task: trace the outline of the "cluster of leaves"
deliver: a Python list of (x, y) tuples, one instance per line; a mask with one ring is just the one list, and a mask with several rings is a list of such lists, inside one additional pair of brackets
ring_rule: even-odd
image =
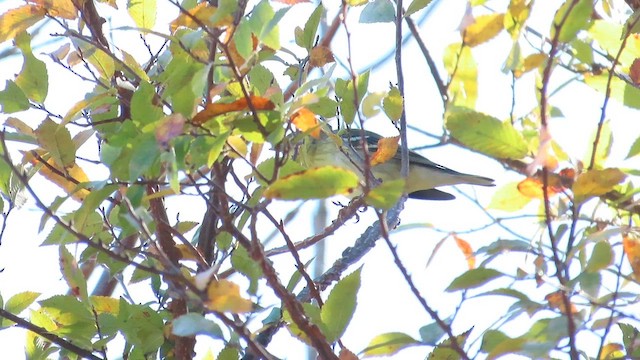
[[(22, 204), (22, 193), (28, 192), (43, 212), (40, 230), (54, 223), (43, 244), (59, 247), (60, 267), (70, 293), (43, 299), (28, 320), (17, 317), (41, 296), (29, 291), (12, 296), (0, 310), (1, 327), (18, 325), (30, 330), (26, 351), (30, 358), (43, 358), (56, 352), (68, 357), (106, 358), (110, 345), (124, 338), (124, 358), (191, 358), (197, 334), (207, 334), (220, 345), (219, 359), (276, 358), (269, 350), (270, 338), (284, 327), (294, 337), (314, 348), (322, 359), (357, 359), (340, 340), (354, 315), (361, 270), (345, 275), (347, 267), (360, 259), (377, 239), (384, 238), (408, 284), (414, 286), (389, 240), (388, 227), (397, 223), (403, 181), (378, 184), (366, 172), (396, 155), (399, 138), (381, 139), (375, 152), (364, 154), (364, 177), (334, 165), (307, 169), (293, 158), (304, 157), (310, 143), (327, 136), (339, 146), (341, 141), (327, 131), (326, 122), (336, 118), (347, 125), (381, 117), (405, 129), (402, 81), (385, 92), (368, 92), (371, 71), (335, 79), (334, 57), (351, 56), (333, 53), (331, 43), (338, 27), (350, 34), (346, 19), (355, 7), (363, 5), (360, 23), (406, 22), (413, 38), (423, 43), (410, 16), (428, 6), (430, 1), (414, 0), (403, 13), (390, 0), (345, 1), (323, 35), (318, 30), (327, 10), (320, 4), (292, 34), (280, 34), (280, 23), (296, 4), (261, 1), (251, 5), (233, 0), (166, 2), (176, 14), (170, 24), (156, 24), (156, 0), (129, 1), (126, 11), (133, 25), (118, 29), (139, 36), (141, 53), (128, 53), (125, 46), (108, 40), (116, 32), (104, 18), (124, 15), (114, 1), (32, 0), (0, 16), (0, 41), (12, 41), (23, 58), (23, 70), (0, 91), (2, 111), (11, 115), (1, 135), (0, 190), (9, 205), (3, 214), (6, 225), (10, 210)], [(526, 178), (500, 187), (489, 206), (498, 211), (527, 211), (529, 203), (539, 201), (538, 220), (544, 235), (497, 241), (475, 251), (461, 236), (453, 236), (470, 269), (452, 281), (446, 291), (461, 294), (460, 308), (470, 295), (509, 297), (514, 303), (495, 328), (481, 330), (479, 347), (467, 341), (474, 332), (452, 333), (456, 313), (442, 319), (417, 290), (413, 293), (433, 321), (419, 329), (420, 339), (398, 331), (374, 337), (361, 356), (392, 355), (410, 346), (424, 346), (433, 358), (470, 358), (473, 352), (495, 358), (512, 352), (539, 359), (559, 350), (579, 358), (579, 337), (594, 333), (601, 341), (596, 358), (638, 357), (637, 319), (625, 311), (637, 302), (634, 284), (640, 276), (640, 241), (632, 229), (640, 210), (632, 201), (635, 189), (627, 179), (634, 171), (606, 166), (613, 136), (605, 115), (609, 98), (631, 108), (640, 108), (637, 85), (640, 47), (636, 24), (640, 18), (632, 13), (624, 25), (613, 21), (611, 0), (596, 11), (591, 0), (567, 0), (558, 8), (538, 50), (527, 43), (533, 1), (512, 0), (504, 11), (480, 15), (486, 1), (471, 1), (460, 27), (460, 41), (446, 47), (443, 59), (446, 76), (440, 74), (425, 47), (423, 51), (442, 99), (446, 134), (458, 144), (492, 158)], [(548, 124), (563, 114), (550, 105), (552, 79), (560, 70), (580, 75), (574, 80), (602, 92), (605, 101), (588, 157), (581, 161), (572, 159), (550, 133)], [(513, 114), (505, 121), (478, 111), (478, 73), (473, 50), (506, 35), (512, 47), (502, 69), (516, 82), (535, 76), (537, 105), (526, 114)], [(310, 238), (293, 243), (288, 225), (276, 213), (273, 199), (306, 200), (361, 192), (365, 195), (342, 209), (332, 224)], [(43, 22), (61, 32), (59, 49), (47, 61), (94, 87), (62, 115), (48, 110), (47, 97), (59, 84), (50, 83), (46, 63), (33, 54), (28, 29)], [(298, 252), (333, 234), (365, 204), (374, 207), (379, 220), (325, 273), (313, 280)], [(119, 278), (132, 269), (129, 283), (146, 283), (156, 299), (142, 306), (126, 294), (118, 300), (111, 296)], [(164, 199), (197, 202), (204, 210), (202, 221), (170, 221)], [(65, 193), (46, 205), (29, 181), (37, 172)], [(533, 254), (535, 270), (497, 269), (502, 259), (517, 253)], [(80, 147), (92, 145), (109, 177), (93, 179)], [(295, 262), (297, 271), (290, 279), (281, 278), (270, 257), (287, 252)], [(500, 329), (524, 313), (535, 320), (526, 333), (514, 337)], [(86, 281), (98, 264), (109, 273), (92, 291)], [(267, 237), (262, 226), (269, 226), (286, 246), (265, 250)], [(588, 215), (596, 203), (616, 212), (606, 221)], [(23, 115), (34, 112), (47, 118), (32, 127)], [(538, 287), (549, 289), (542, 302), (530, 299)], [(615, 325), (623, 333), (622, 344), (608, 338)], [(628, 158), (640, 154), (640, 139), (629, 149)], [(262, 299), (269, 290), (277, 296), (277, 304)], [(632, 275), (624, 273), (623, 260), (631, 264)], [(248, 330), (261, 321), (260, 331)], [(76, 257), (67, 248), (77, 246)]]

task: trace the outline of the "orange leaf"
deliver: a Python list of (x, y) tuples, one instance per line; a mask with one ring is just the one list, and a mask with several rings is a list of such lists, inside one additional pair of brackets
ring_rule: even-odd
[(623, 249), (625, 253), (633, 271), (634, 276), (636, 280), (640, 281), (640, 240), (634, 236), (627, 235), (623, 237)]
[(318, 139), (320, 136), (320, 128), (318, 125), (318, 121), (314, 113), (306, 108), (302, 107), (295, 111), (291, 116), (291, 122), (301, 131), (305, 132), (305, 131), (313, 129), (310, 133), (311, 137)]
[(453, 236), (459, 249), (461, 250), (467, 261), (469, 269), (474, 269), (475, 267), (475, 260), (476, 262), (475, 256), (473, 252), (473, 250), (469, 243), (465, 240), (455, 235)]
[(240, 294), (239, 286), (236, 284), (227, 280), (220, 280), (218, 281), (212, 281), (209, 285), (207, 291), (208, 299), (205, 304), (207, 308), (216, 311), (223, 312), (242, 313), (251, 311), (253, 307), (253, 303), (249, 300), (242, 298)]
[(319, 45), (311, 49), (310, 53), (309, 64), (312, 67), (321, 67), (328, 63), (336, 62), (329, 47), (323, 45)]
[(84, 170), (75, 163), (66, 168), (60, 168), (50, 155), (46, 161), (42, 156), (47, 156), (45, 152), (33, 150), (29, 152), (24, 153), (24, 161), (31, 163), (34, 166), (39, 166), (38, 172), (47, 179), (60, 187), (75, 200), (82, 202), (91, 191), (83, 188), (78, 188), (78, 184), (90, 181)]
[[(563, 292), (561, 290), (548, 294), (545, 298), (548, 302), (549, 306), (554, 309), (558, 309), (564, 314), (566, 314), (566, 309), (565, 304), (563, 298)], [(574, 305), (570, 303), (570, 310), (572, 314), (577, 313), (577, 309)]]
[(374, 154), (372, 154), (371, 159), (371, 166), (373, 166), (384, 163), (394, 157), (398, 149), (399, 135), (394, 137), (382, 138), (378, 141), (378, 147)]
[[(542, 179), (529, 177), (517, 184), (518, 191), (523, 195), (530, 198), (539, 199), (543, 199), (543, 184)], [(548, 179), (549, 181), (548, 192), (549, 196), (554, 195), (562, 191), (562, 186), (559, 178), (553, 174), (551, 174)]]
[(4, 42), (4, 41), (13, 39), (20, 33), (44, 18), (46, 11), (43, 7), (29, 4), (17, 8), (6, 11), (5, 13), (0, 15), (0, 43)]
[[(215, 103), (207, 104), (204, 109), (196, 114), (193, 118), (193, 123), (199, 125), (204, 123), (216, 116), (234, 111), (247, 110), (249, 109), (248, 103), (246, 98), (242, 98), (230, 103)], [(255, 96), (250, 96), (251, 102), (255, 110), (273, 110), (276, 106), (268, 99)]]

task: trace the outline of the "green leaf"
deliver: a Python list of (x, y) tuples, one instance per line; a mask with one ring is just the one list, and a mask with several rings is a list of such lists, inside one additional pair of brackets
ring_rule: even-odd
[(397, 87), (392, 87), (384, 98), (382, 103), (385, 114), (393, 121), (399, 121), (401, 117), (404, 108), (403, 105), (403, 99)]
[(255, 6), (251, 14), (249, 21), (253, 32), (259, 40), (273, 50), (278, 50), (280, 47), (278, 23), (287, 11), (290, 8), (284, 8), (275, 12), (267, 0), (263, 0)]
[(585, 271), (593, 273), (597, 272), (609, 266), (613, 259), (613, 252), (610, 244), (606, 241), (600, 241), (595, 244), (591, 256), (586, 266)]
[(28, 33), (24, 32), (17, 36), (15, 41), (17, 46), (22, 52), (24, 59), (23, 66), (20, 73), (16, 78), (15, 82), (23, 91), (27, 98), (39, 103), (44, 102), (48, 91), (48, 75), (46, 66), (44, 62), (38, 59), (33, 55), (30, 42), (31, 38)]
[(452, 281), (445, 291), (450, 292), (475, 288), (483, 285), (496, 278), (503, 276), (504, 274), (496, 270), (487, 268), (478, 268), (469, 270)]
[(593, 298), (598, 298), (599, 288), (600, 290), (602, 279), (600, 273), (596, 272), (582, 272), (578, 277), (579, 284), (581, 289), (587, 294)]
[(233, 252), (231, 256), (231, 263), (234, 269), (247, 277), (251, 281), (247, 292), (255, 295), (258, 288), (258, 280), (263, 277), (263, 271), (259, 264), (253, 260), (247, 251), (244, 247), (238, 247)]
[(134, 305), (127, 303), (122, 297), (119, 306), (120, 310), (117, 317), (119, 324), (120, 331), (124, 334), (126, 340), (144, 353), (150, 353), (158, 350), (164, 342), (164, 336), (163, 332), (164, 324), (162, 317), (156, 310), (144, 305)]
[(151, 29), (155, 26), (157, 6), (156, 0), (128, 0), (127, 7), (129, 14), (134, 21), (137, 26), (142, 29)]
[(309, 17), (300, 36), (296, 38), (296, 44), (310, 51), (313, 47), (315, 42), (316, 33), (322, 16), (324, 12), (324, 6), (321, 4), (319, 4)]
[(356, 100), (353, 81), (349, 80), (337, 79), (335, 84), (336, 90), (335, 89), (336, 94), (340, 99), (339, 105), (342, 118), (347, 124), (351, 124), (354, 121), (356, 113), (359, 108), (363, 98), (367, 92), (369, 79), (370, 71), (367, 71), (358, 76), (356, 80), (357, 84), (356, 88), (358, 97), (356, 102)]
[[(452, 344), (453, 343), (451, 338), (448, 338), (436, 346), (432, 353), (429, 355), (428, 359), (432, 360), (447, 359), (449, 360), (460, 359), (459, 353), (453, 349)], [(467, 338), (470, 333), (471, 333), (472, 329), (454, 337), (459, 347), (463, 348)]]
[(592, 0), (578, 0), (576, 4), (574, 4), (575, 0), (566, 0), (564, 4), (559, 8), (554, 17), (551, 29), (551, 38), (555, 37), (557, 31), (559, 26), (562, 26), (558, 35), (558, 40), (561, 42), (568, 42), (574, 39), (580, 30), (586, 30), (590, 21), (593, 10), (593, 4)]
[(432, 0), (413, 0), (407, 9), (404, 15), (406, 17), (407, 17), (420, 10), (421, 10), (430, 4)]
[(53, 159), (60, 168), (68, 168), (75, 163), (76, 151), (76, 147), (67, 128), (47, 118), (39, 126), (35, 131), (35, 134), (39, 145), (50, 153)]
[(294, 161), (287, 161), (283, 164), (279, 166), (277, 174), (274, 174), (275, 158), (269, 158), (264, 161), (257, 166), (257, 170), (260, 175), (256, 175), (255, 177), (259, 184), (266, 187), (268, 181), (272, 180), (276, 178), (282, 178), (292, 174), (300, 172), (306, 170), (298, 162)]
[(628, 159), (637, 155), (640, 154), (640, 137), (636, 139), (629, 150), (629, 151), (625, 159)]
[(619, 323), (618, 325), (623, 335), (623, 342), (627, 355), (632, 358), (636, 358), (640, 357), (640, 346), (637, 345), (640, 338), (640, 331), (635, 327), (629, 324)]
[[(619, 53), (623, 38), (623, 31), (625, 31), (626, 27), (616, 22), (601, 19), (593, 22), (588, 31), (591, 38), (597, 42), (597, 46), (605, 50), (610, 57), (618, 57), (618, 63), (621, 68), (628, 68), (636, 58), (640, 57), (640, 39), (635, 36), (630, 36), (626, 38), (624, 48), (620, 54)], [(593, 52), (594, 45), (589, 43), (591, 52)], [(636, 18), (635, 14), (634, 16), (629, 16), (628, 20), (632, 20)], [(632, 35), (636, 31), (631, 31)], [(584, 59), (583, 62), (588, 63)]]
[(373, 338), (362, 352), (364, 357), (377, 356), (388, 356), (393, 355), (405, 348), (419, 344), (419, 341), (404, 333), (398, 332), (391, 332), (389, 333), (382, 334)]
[(14, 295), (5, 303), (4, 310), (16, 315), (20, 314), (24, 310), (28, 308), (41, 294), (36, 292), (29, 291), (25, 291)]
[[(627, 106), (636, 109), (640, 109), (640, 90), (615, 76), (611, 79), (610, 92), (610, 97)], [(586, 84), (605, 95), (607, 91), (608, 75), (603, 74), (599, 75), (594, 75), (584, 74), (584, 80)]]
[(59, 259), (61, 271), (67, 283), (72, 294), (84, 300), (88, 299), (87, 285), (86, 280), (75, 259), (73, 255), (66, 249), (65, 245), (59, 245)]
[(133, 151), (129, 165), (129, 176), (130, 180), (134, 180), (148, 171), (156, 162), (160, 154), (159, 148), (155, 138), (155, 133), (140, 135), (133, 147)]
[(182, 315), (172, 321), (172, 333), (177, 336), (188, 337), (198, 335), (208, 335), (218, 339), (224, 339), (224, 335), (220, 327), (214, 322), (205, 318), (203, 315), (196, 313), (191, 313)]
[(131, 120), (140, 127), (149, 124), (155, 123), (164, 116), (162, 108), (154, 103), (157, 102), (155, 89), (153, 85), (143, 80), (132, 96), (131, 101)]
[(393, 22), (395, 19), (395, 8), (393, 4), (388, 0), (375, 0), (368, 3), (360, 14), (359, 23), (384, 23)]
[[(238, 26), (234, 32), (233, 40), (236, 46), (239, 55), (244, 59), (248, 59), (253, 51), (252, 33), (250, 24), (246, 21), (242, 21)], [(243, 64), (234, 64), (237, 66), (241, 66)]]
[(365, 200), (366, 203), (380, 209), (387, 210), (393, 207), (398, 201), (402, 195), (405, 183), (404, 179), (399, 179), (397, 180), (391, 180), (385, 181), (377, 187), (373, 189), (366, 195)]
[[(306, 333), (300, 330), (296, 324), (292, 321), (291, 314), (286, 310), (282, 312), (282, 318), (285, 322), (288, 330), (291, 334), (293, 336), (306, 343), (307, 344), (312, 344)], [(310, 303), (303, 303), (302, 305), (304, 312), (307, 317), (312, 323), (317, 325), (324, 334), (324, 325), (322, 322), (320, 312), (321, 311), (317, 305)]]
[(5, 90), (0, 91), (0, 104), (2, 107), (2, 112), (7, 114), (22, 111), (29, 109), (30, 104), (28, 98), (20, 87), (14, 82), (10, 80), (6, 80)]
[(491, 352), (498, 345), (502, 343), (511, 339), (511, 338), (499, 330), (490, 329), (485, 332), (482, 338), (481, 349), (484, 352)]
[[(419, 333), (421, 338), (422, 343), (429, 345), (436, 345), (439, 340), (444, 336), (445, 332), (443, 328), (436, 322), (431, 323), (431, 324), (423, 326), (419, 329)], [(443, 319), (446, 324), (450, 325), (452, 320), (451, 318)]]
[(466, 146), (472, 149), (496, 158), (517, 160), (521, 159), (527, 155), (528, 148), (526, 143), (518, 131), (508, 122), (503, 122), (491, 116), (477, 112), (464, 110), (462, 111), (454, 111), (449, 114), (446, 121), (446, 127), (454, 138)]
[(357, 295), (361, 282), (361, 267), (359, 269), (348, 275), (339, 281), (331, 291), (324, 305), (321, 310), (321, 319), (326, 328), (325, 335), (329, 343), (332, 343), (342, 336), (352, 317), (355, 311), (357, 299)]
[(385, 95), (383, 92), (373, 92), (367, 94), (362, 101), (362, 113), (365, 118), (371, 118), (379, 114), (380, 110), (380, 106), (381, 102)]
[[(596, 140), (596, 136), (598, 136), (598, 144), (594, 158), (593, 169), (604, 169), (607, 158), (608, 159), (613, 142), (613, 137), (609, 121), (605, 121), (598, 135), (596, 129), (589, 140), (588, 144), (593, 144)], [(590, 146), (587, 151), (583, 159), (583, 164), (590, 164), (592, 156), (593, 146)]]
[(271, 199), (275, 198), (285, 200), (320, 199), (340, 194), (345, 195), (353, 193), (359, 184), (359, 179), (357, 175), (351, 171), (340, 167), (332, 166), (323, 166), (325, 167), (314, 168), (278, 179), (264, 191), (264, 196)]
[(228, 345), (223, 349), (221, 350), (216, 359), (217, 360), (236, 360), (240, 359), (240, 357), (238, 349), (232, 345)]

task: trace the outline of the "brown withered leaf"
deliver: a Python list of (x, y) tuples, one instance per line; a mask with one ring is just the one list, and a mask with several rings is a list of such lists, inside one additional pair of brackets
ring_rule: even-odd
[(635, 85), (636, 85), (640, 84), (640, 58), (636, 58), (630, 67), (629, 72), (629, 76)]
[(335, 60), (331, 51), (327, 46), (322, 45), (318, 45), (311, 49), (310, 54), (309, 63), (310, 67), (321, 67), (328, 63), (332, 63), (336, 61)]
[[(559, 309), (563, 314), (567, 314), (565, 304), (563, 298), (563, 292), (560, 290), (551, 293), (545, 296), (545, 300), (547, 300), (550, 307), (554, 309)], [(577, 308), (572, 304), (570, 302), (570, 311), (572, 315), (578, 312)]]

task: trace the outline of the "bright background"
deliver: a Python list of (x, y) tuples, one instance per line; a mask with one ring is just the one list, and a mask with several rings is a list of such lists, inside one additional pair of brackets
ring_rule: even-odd
[[(454, 311), (461, 295), (444, 292), (450, 281), (466, 270), (466, 261), (451, 239), (445, 242), (427, 268), (427, 262), (436, 244), (450, 232), (458, 232), (475, 250), (498, 239), (513, 239), (517, 236), (495, 226), (480, 232), (465, 233), (493, 222), (484, 210), (497, 188), (462, 186), (458, 189), (477, 201), (472, 201), (452, 188), (459, 199), (447, 202), (406, 201), (401, 226), (392, 236), (404, 265), (428, 302), (444, 319)], [(412, 295), (393, 262), (385, 244), (381, 241), (350, 272), (362, 265), (363, 277), (356, 313), (343, 339), (344, 344), (354, 352), (360, 352), (375, 335), (399, 330), (419, 339), (418, 328), (433, 322)], [(39, 234), (38, 229), (42, 214), (31, 199), (23, 207), (12, 214), (0, 248), (0, 293), (5, 301), (15, 294), (27, 290), (42, 292), (40, 299), (65, 292), (66, 286), (59, 272), (57, 248), (38, 246), (51, 228), (51, 222)], [(600, 115), (602, 95), (574, 82), (552, 99), (552, 103), (561, 107), (566, 119), (554, 120), (551, 126), (556, 139), (574, 159), (583, 159), (589, 148), (588, 140)], [(426, 64), (414, 41), (407, 41), (403, 52), (406, 87), (405, 103), (409, 124), (425, 132), (440, 136), (442, 132), (442, 103)], [(479, 65), (479, 110), (500, 118), (508, 117), (511, 104), (511, 79), (499, 70), (508, 53), (510, 38), (501, 36), (473, 50)], [(414, 19), (421, 19), (420, 33), (444, 75), (441, 60), (445, 46), (459, 39), (458, 27), (465, 10), (465, 1), (435, 1), (427, 11), (414, 15)], [(361, 72), (394, 48), (394, 29), (392, 24), (358, 25), (359, 8), (349, 14), (354, 67)], [(498, 162), (455, 146), (443, 146), (421, 150), (422, 154), (436, 162), (460, 171), (495, 178), (498, 187), (523, 179), (521, 175), (506, 171)], [(47, 59), (46, 54), (56, 50), (60, 44), (38, 43), (45, 37), (39, 36), (33, 46), (35, 55), (48, 64), (50, 86), (46, 106), (53, 112), (64, 113), (91, 88)], [(468, 300), (460, 310), (453, 328), (454, 333), (461, 333), (474, 326), (472, 338), (476, 338), (505, 312), (511, 300), (493, 297)], [(628, 121), (638, 114), (612, 103), (609, 110), (613, 132), (624, 136), (615, 138), (611, 166), (634, 166), (633, 162), (621, 161), (640, 130), (638, 123)], [(325, 241), (325, 269), (376, 219), (370, 209), (358, 222), (353, 220)], [(318, 202), (305, 203), (289, 229), (294, 240), (300, 240), (313, 233)], [(3, 358), (23, 359), (24, 330), (13, 328), (0, 331)], [(269, 347), (278, 356), (291, 359), (302, 359), (306, 347), (290, 338), (286, 331), (280, 331)], [(383, 91), (396, 82), (395, 66), (392, 57), (377, 68), (370, 78), (369, 91)], [(535, 106), (533, 76), (529, 76), (517, 85), (516, 115), (527, 113)], [(282, 39), (296, 26), (302, 26), (316, 5), (300, 3), (285, 16), (281, 32)], [(180, 220), (200, 221), (205, 210), (199, 205), (167, 199), (168, 210), (179, 209)], [(527, 25), (545, 33), (559, 2), (548, 2), (547, 6), (533, 6), (538, 10), (544, 8), (544, 13), (534, 13)], [(64, 192), (36, 175), (32, 183), (42, 200), (47, 204)], [(499, 269), (512, 274), (519, 268), (532, 272), (534, 258), (514, 254), (510, 261), (499, 263)], [(526, 239), (532, 239), (538, 226), (532, 217), (503, 223)], [(1, 59), (0, 84), (20, 71), (22, 58), (18, 55)], [(176, 16), (177, 10), (170, 4), (160, 0), (156, 30), (167, 32), (166, 25)], [(127, 31), (115, 31), (111, 42), (133, 53), (142, 44)], [(388, 135), (395, 135), (395, 129), (383, 119), (371, 119), (366, 128)], [(284, 254), (275, 258), (282, 279), (286, 279), (295, 269), (292, 261)], [(408, 144), (413, 148), (438, 143), (436, 139), (411, 131)], [(337, 58), (346, 59), (345, 33), (341, 30), (331, 46)], [(423, 359), (429, 353), (424, 347), (401, 351), (394, 359)], [(115, 27), (133, 25), (129, 18), (111, 17), (113, 11), (104, 5), (98, 7)], [(524, 317), (517, 324), (502, 329), (514, 336), (525, 332), (532, 320)], [(44, 113), (14, 114), (35, 128), (45, 117)], [(285, 214), (298, 203), (278, 202), (274, 214)], [(339, 0), (324, 1), (330, 20), (339, 6)], [(0, 1), (0, 13), (23, 3), (15, 0)], [(138, 302), (144, 302), (145, 290), (134, 286), (132, 295)], [(598, 344), (584, 337), (578, 347), (587, 351)], [(542, 302), (549, 289), (545, 288), (531, 294), (532, 299)], [(198, 342), (198, 356), (202, 356), (211, 345), (207, 340)], [(104, 179), (108, 173), (97, 167), (90, 175), (94, 179)], [(338, 208), (327, 201), (328, 220), (335, 218)], [(59, 32), (59, 28), (53, 22), (41, 30), (43, 34)], [(493, 9), (504, 9), (504, 1), (489, 1)], [(317, 255), (307, 250), (302, 252), (303, 262)], [(532, 215), (537, 213), (537, 204), (531, 204), (526, 211)], [(346, 73), (339, 65), (335, 76), (345, 77)], [(492, 216), (498, 217), (510, 214), (491, 211)], [(157, 45), (159, 39), (149, 36), (148, 41)], [(118, 1), (120, 9), (126, 8), (125, 1)], [(12, 45), (5, 43), (0, 47), (1, 51)], [(575, 126), (577, 118), (585, 126)], [(82, 154), (95, 159), (96, 154)], [(88, 153), (90, 145), (81, 149)], [(0, 113), (3, 122), (7, 116)]]

